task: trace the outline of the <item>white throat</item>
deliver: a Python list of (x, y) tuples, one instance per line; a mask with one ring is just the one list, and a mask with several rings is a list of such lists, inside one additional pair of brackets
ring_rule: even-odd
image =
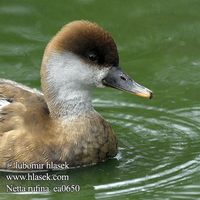
[(93, 86), (103, 87), (102, 83), (102, 79), (107, 75), (109, 68), (98, 68), (97, 66), (93, 66), (83, 60), (77, 56), (71, 53), (52, 53), (48, 58), (44, 58), (45, 72), (45, 77), (41, 77), (45, 80), (45, 85), (47, 85), (44, 90), (45, 97), (52, 117), (61, 118), (75, 118), (81, 115), (86, 114), (90, 112), (95, 112), (92, 105), (90, 93)]

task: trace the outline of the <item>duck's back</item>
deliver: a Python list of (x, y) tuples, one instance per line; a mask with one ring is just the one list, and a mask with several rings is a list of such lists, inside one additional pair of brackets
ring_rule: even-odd
[(0, 168), (13, 168), (13, 163), (40, 163), (44, 164), (48, 162), (52, 162), (61, 163), (66, 162), (73, 167), (92, 164), (105, 160), (116, 155), (117, 151), (117, 144), (115, 135), (109, 123), (108, 123), (95, 111), (85, 116), (78, 117), (77, 119), (64, 121), (57, 119), (51, 119), (48, 108), (42, 93), (12, 81), (4, 80), (0, 79)]
[(9, 80), (0, 79), (0, 168), (6, 168), (7, 163), (10, 159), (12, 162), (17, 161), (30, 161), (29, 152), (32, 157), (34, 156), (32, 150), (36, 144), (33, 139), (38, 137), (32, 135), (34, 134), (41, 135), (44, 128), (45, 123), (42, 123), (42, 121), (47, 121), (49, 117), (49, 112), (42, 93), (37, 90), (33, 89)]
[[(37, 126), (41, 121), (44, 117), (48, 116), (49, 111), (43, 95), (41, 92), (35, 89), (32, 89), (28, 87), (10, 80), (0, 79), (0, 133), (1, 133), (9, 131), (14, 130), (14, 127), (17, 128), (21, 127), (23, 123), (27, 125), (29, 124), (29, 121), (33, 126)], [(5, 130), (4, 127), (8, 127)]]

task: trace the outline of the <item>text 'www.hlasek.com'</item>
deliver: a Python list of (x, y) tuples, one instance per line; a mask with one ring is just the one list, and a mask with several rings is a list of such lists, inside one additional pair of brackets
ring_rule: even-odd
[[(12, 174), (10, 173), (5, 175), (6, 181), (6, 192), (13, 193), (42, 193), (47, 192), (45, 193), (52, 192), (79, 192), (80, 190), (80, 185), (76, 184), (69, 184), (70, 178), (70, 176), (65, 174), (58, 174), (58, 172), (55, 173), (51, 172), (27, 172), (29, 173)], [(32, 164), (32, 166), (28, 165), (24, 163), (16, 163), (10, 164), (9, 162), (9, 166), (13, 168), (14, 165), (16, 167), (13, 169), (22, 170), (32, 170), (34, 167), (34, 170), (42, 169), (43, 166), (36, 164)], [(69, 169), (69, 168), (68, 164), (64, 163), (65, 164), (55, 164), (51, 162), (52, 163), (47, 163), (45, 166), (46, 169), (62, 170)]]

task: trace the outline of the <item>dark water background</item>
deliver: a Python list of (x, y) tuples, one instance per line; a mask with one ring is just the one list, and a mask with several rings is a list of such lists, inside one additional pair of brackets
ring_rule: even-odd
[[(150, 199), (155, 200), (182, 199), (193, 200), (200, 199), (200, 78), (200, 1), (196, 0), (123, 0), (77, 0), (73, 1), (63, 0), (52, 1), (48, 0), (0, 0), (0, 77), (14, 80), (36, 88), (40, 87), (39, 69), (44, 48), (49, 40), (64, 24), (77, 19), (86, 19), (97, 22), (112, 34), (118, 45), (121, 67), (136, 80), (153, 90), (156, 97), (150, 101), (111, 89), (99, 89), (94, 92), (94, 104), (96, 108), (107, 120), (111, 122), (119, 140), (119, 153), (116, 158), (95, 166), (61, 172), (57, 174), (69, 174), (70, 181), (6, 181), (6, 173), (1, 173), (0, 182), (0, 200), (9, 199), (53, 200), (68, 199), (117, 199), (121, 200), (138, 199), (145, 200)], [(51, 192), (34, 194), (24, 193), (6, 193), (6, 184), (22, 186), (45, 185), (51, 187), (66, 184), (79, 184), (82, 191), (75, 193), (55, 193)]]

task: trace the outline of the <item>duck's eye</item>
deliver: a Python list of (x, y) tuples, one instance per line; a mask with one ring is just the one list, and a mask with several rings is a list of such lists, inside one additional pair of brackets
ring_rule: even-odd
[(97, 62), (98, 58), (96, 54), (94, 53), (89, 53), (88, 56), (89, 60), (94, 61), (92, 62)]

